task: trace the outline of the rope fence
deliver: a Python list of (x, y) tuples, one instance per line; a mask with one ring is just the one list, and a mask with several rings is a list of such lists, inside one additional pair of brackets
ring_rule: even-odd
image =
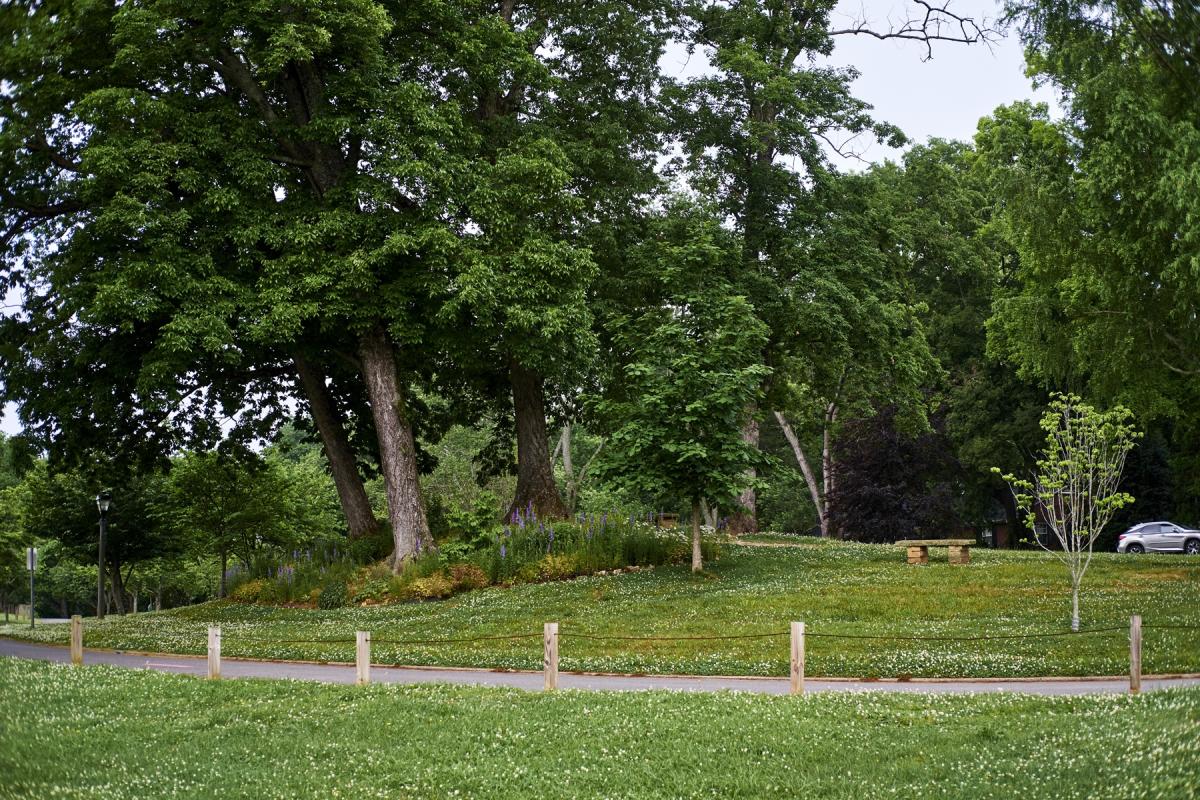
[[(670, 642), (757, 640), (791, 637), (790, 673), (792, 694), (804, 692), (805, 641), (811, 639), (924, 642), (967, 642), (1059, 638), (1128, 632), (1130, 645), (1130, 693), (1140, 692), (1142, 630), (1175, 630), (1200, 631), (1200, 625), (1169, 623), (1144, 625), (1139, 615), (1133, 615), (1128, 626), (1112, 626), (1062, 631), (960, 636), (946, 635), (874, 634), (845, 634), (807, 631), (804, 622), (792, 622), (789, 630), (744, 634), (708, 635), (644, 636), (560, 631), (558, 622), (546, 622), (542, 633), (524, 633), (467, 637), (421, 638), (377, 638), (374, 643), (393, 646), (469, 644), (497, 641), (514, 641), (543, 638), (543, 667), (545, 690), (557, 689), (558, 659), (558, 643), (560, 638), (590, 641)], [(241, 635), (234, 631), (224, 638), (231, 642), (276, 645), (356, 645), (357, 683), (369, 683), (371, 632), (357, 631), (354, 638), (310, 639), (282, 639)], [(220, 626), (209, 626), (208, 631), (208, 674), (213, 680), (220, 677), (222, 633)], [(72, 616), (70, 633), (71, 661), (77, 665), (83, 662), (83, 626), (80, 616)]]

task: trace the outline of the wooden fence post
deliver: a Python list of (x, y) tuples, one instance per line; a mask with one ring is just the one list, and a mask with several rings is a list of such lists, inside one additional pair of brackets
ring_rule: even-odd
[(1130, 694), (1139, 694), (1141, 687), (1141, 681), (1142, 621), (1140, 615), (1132, 615), (1130, 623)]
[(356, 685), (362, 686), (370, 683), (370, 631), (356, 631)]
[(556, 690), (558, 682), (558, 622), (546, 622), (544, 626), (544, 691)]
[(210, 626), (208, 629), (208, 679), (219, 679), (221, 668), (221, 635), (219, 626)]
[(794, 695), (803, 694), (805, 689), (804, 683), (805, 669), (805, 623), (801, 621), (792, 621), (791, 626), (791, 646), (790, 669), (791, 684), (790, 693)]
[(72, 663), (77, 666), (83, 664), (83, 654), (82, 643), (83, 639), (82, 620), (80, 615), (73, 615), (70, 619), (70, 651)]

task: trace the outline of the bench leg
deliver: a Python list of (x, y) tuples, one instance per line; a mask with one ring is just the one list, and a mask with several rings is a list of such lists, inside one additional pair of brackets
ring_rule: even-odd
[(907, 560), (909, 564), (928, 564), (928, 548), (925, 546), (907, 546)]
[(970, 560), (969, 550), (969, 546), (948, 546), (948, 556), (950, 564), (968, 564)]

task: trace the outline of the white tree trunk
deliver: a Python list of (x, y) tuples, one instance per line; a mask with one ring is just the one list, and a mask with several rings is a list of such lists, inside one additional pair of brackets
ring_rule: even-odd
[(818, 516), (821, 537), (828, 537), (828, 521), (825, 501), (809, 462), (794, 431), (783, 414), (775, 410), (774, 414), (797, 460), (809, 490), (811, 498)]

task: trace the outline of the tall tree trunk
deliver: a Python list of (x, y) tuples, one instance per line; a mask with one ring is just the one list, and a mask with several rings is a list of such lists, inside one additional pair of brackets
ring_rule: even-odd
[(513, 392), (517, 446), (517, 484), (514, 500), (508, 511), (508, 517), (531, 506), (541, 518), (562, 518), (568, 515), (555, 482), (548, 443), (545, 416), (545, 404), (542, 376), (511, 359), (510, 364), (510, 380)]
[(115, 605), (117, 614), (123, 616), (126, 614), (124, 583), (121, 573), (121, 566), (119, 562), (114, 561), (111, 565), (110, 574), (110, 600)]
[(699, 497), (693, 499), (692, 506), (692, 562), (691, 567), (694, 574), (703, 570), (703, 566), (701, 544), (700, 521), (701, 514)]
[(227, 595), (227, 580), (228, 558), (228, 549), (222, 548), (220, 552), (220, 571), (218, 591), (218, 598), (223, 600)]
[[(741, 509), (732, 514), (729, 520), (729, 531), (734, 535), (739, 535), (745, 533), (756, 533), (758, 529), (756, 502), (756, 494), (753, 486), (749, 486), (739, 495), (738, 500)], [(756, 407), (751, 407), (749, 416), (742, 429), (742, 440), (757, 449), (759, 445), (759, 424), (754, 415), (757, 411)], [(752, 468), (746, 472), (747, 479), (752, 482), (756, 477), (756, 470)]]
[(363, 335), (359, 343), (359, 354), (379, 444), (381, 466), (388, 498), (388, 511), (394, 539), (393, 571), (398, 573), (408, 559), (432, 545), (423, 500), (420, 493), (415, 444), (411, 426), (404, 413), (403, 397), (397, 377), (393, 346), (382, 327), (376, 326)]
[(325, 376), (305, 359), (297, 355), (293, 359), (309, 404), (312, 417), (320, 435), (347, 525), (349, 538), (359, 538), (373, 533), (376, 527), (376, 520), (357, 467), (355, 455), (350, 445), (343, 420), (326, 383)]
[(826, 526), (829, 527), (829, 514), (828, 505), (830, 497), (834, 492), (835, 482), (833, 462), (832, 443), (833, 427), (837, 417), (837, 404), (830, 403), (826, 411), (823, 430), (822, 465), (822, 475), (824, 487), (824, 498), (826, 510)]
[(793, 429), (780, 411), (775, 411), (774, 415), (792, 449), (808, 487), (813, 504), (818, 516), (821, 537), (828, 537), (828, 519), (825, 501), (808, 460)]

